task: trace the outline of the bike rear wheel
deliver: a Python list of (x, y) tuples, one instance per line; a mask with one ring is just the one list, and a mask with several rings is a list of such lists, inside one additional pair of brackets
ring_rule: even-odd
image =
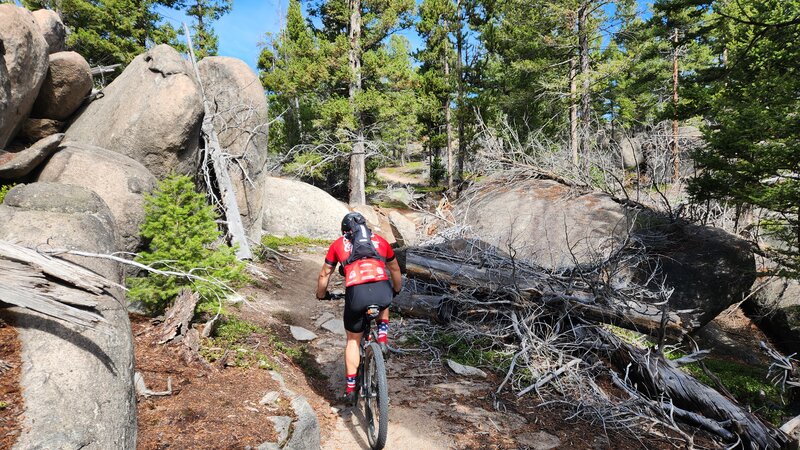
[(381, 350), (377, 343), (373, 342), (367, 346), (364, 376), (364, 411), (367, 424), (367, 433), (371, 449), (380, 450), (385, 446), (388, 432), (388, 387), (386, 375), (385, 364)]

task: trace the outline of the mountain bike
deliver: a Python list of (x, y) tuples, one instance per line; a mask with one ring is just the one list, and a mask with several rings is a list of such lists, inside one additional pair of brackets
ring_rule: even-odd
[[(379, 315), (381, 308), (377, 305), (369, 305), (365, 312), (367, 326), (362, 336), (359, 348), (360, 352), (360, 361), (357, 372), (355, 402), (352, 408), (357, 409), (359, 400), (363, 399), (367, 435), (371, 449), (380, 450), (385, 446), (388, 432), (388, 387), (384, 355), (386, 351), (377, 341), (377, 327), (372, 326)], [(344, 298), (344, 294), (330, 294), (330, 299), (339, 299)]]

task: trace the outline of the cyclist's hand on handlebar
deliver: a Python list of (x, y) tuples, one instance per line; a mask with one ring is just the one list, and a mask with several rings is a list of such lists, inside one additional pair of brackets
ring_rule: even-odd
[(346, 296), (342, 293), (331, 293), (330, 291), (326, 291), (325, 296), (321, 298), (316, 298), (320, 301), (327, 300), (337, 300), (342, 299)]

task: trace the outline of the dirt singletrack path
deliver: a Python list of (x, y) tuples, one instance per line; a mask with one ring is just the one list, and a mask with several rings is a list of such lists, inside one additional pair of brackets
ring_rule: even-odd
[[(473, 404), (472, 400), (486, 398), (491, 388), (487, 381), (464, 379), (454, 374), (440, 364), (431, 364), (427, 357), (418, 354), (402, 355), (392, 354), (387, 362), (390, 403), (387, 449), (427, 449), (480, 448), (481, 439), (506, 440), (514, 427), (526, 423), (522, 417), (514, 416), (510, 421)], [(363, 409), (353, 410), (339, 403), (337, 399), (344, 389), (344, 375), (343, 352), (345, 339), (343, 329), (331, 332), (322, 325), (341, 325), (342, 301), (317, 301), (314, 296), (318, 274), (324, 257), (324, 249), (318, 248), (308, 252), (292, 253), (292, 257), (299, 261), (283, 262), (284, 271), (270, 270), (278, 279), (278, 286), (253, 299), (260, 311), (282, 318), (288, 324), (303, 327), (319, 336), (308, 344), (308, 349), (327, 378), (324, 388), (315, 390), (330, 406), (330, 411), (317, 411), (318, 416), (334, 420), (322, 420), (322, 448), (331, 450), (348, 449), (369, 449), (364, 423)], [(402, 330), (404, 321), (394, 316), (390, 338)], [(335, 277), (331, 284), (331, 290), (343, 289), (335, 284)]]

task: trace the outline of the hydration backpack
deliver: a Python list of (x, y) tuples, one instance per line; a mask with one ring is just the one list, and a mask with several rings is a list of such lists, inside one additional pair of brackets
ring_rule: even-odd
[(386, 262), (379, 254), (372, 241), (372, 232), (366, 224), (366, 220), (363, 216), (355, 214), (347, 218), (350, 231), (346, 234), (352, 245), (350, 253), (346, 261), (343, 262), (342, 266), (346, 266), (356, 261), (367, 258), (375, 259)]

